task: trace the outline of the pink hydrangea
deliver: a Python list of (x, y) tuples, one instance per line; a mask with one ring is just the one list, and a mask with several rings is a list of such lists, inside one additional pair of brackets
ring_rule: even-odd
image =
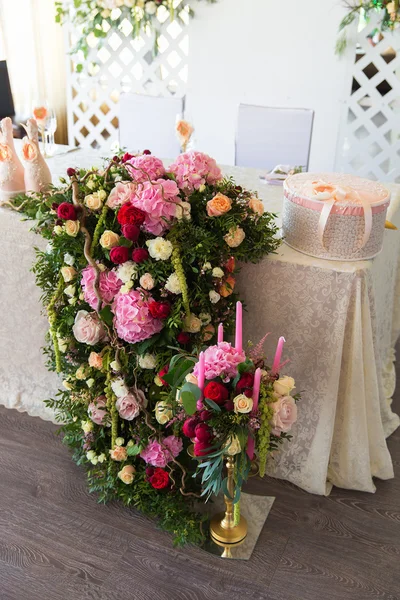
[(203, 153), (195, 151), (191, 151), (179, 155), (175, 162), (170, 166), (169, 171), (175, 175), (179, 188), (183, 190), (187, 193), (197, 190), (204, 184), (214, 184), (222, 179), (222, 174), (215, 160)]
[(151, 155), (139, 155), (141, 156), (134, 157), (125, 163), (125, 166), (128, 170), (133, 180), (139, 183), (149, 182), (149, 180), (154, 181), (162, 177), (165, 173), (165, 169), (161, 160)]
[(136, 290), (132, 290), (126, 294), (119, 293), (115, 298), (112, 306), (112, 310), (115, 316), (114, 323), (118, 336), (122, 339), (130, 343), (137, 343), (146, 339), (161, 331), (163, 324), (161, 320), (153, 318), (149, 310), (149, 303), (153, 300), (150, 297), (146, 299), (141, 291)]
[[(237, 368), (239, 364), (245, 361), (245, 356), (244, 352), (238, 352), (229, 342), (222, 342), (217, 345), (207, 348), (204, 353), (205, 357), (205, 379), (209, 381), (218, 377), (222, 377), (223, 381), (228, 381), (237, 376), (238, 372)], [(198, 377), (199, 366), (197, 362), (194, 369), (193, 374)]]
[(159, 179), (152, 183), (146, 181), (143, 185), (139, 186), (135, 196), (131, 200), (132, 204), (146, 213), (144, 225), (145, 230), (155, 235), (161, 235), (168, 227), (168, 223), (176, 216), (176, 204), (180, 202), (178, 185), (173, 181), (169, 180)]
[[(105, 303), (110, 303), (119, 291), (122, 285), (122, 281), (118, 277), (114, 270), (107, 270), (100, 273), (99, 284), (99, 291), (102, 298)], [(97, 309), (98, 300), (95, 293), (94, 286), (95, 277), (96, 273), (94, 268), (88, 265), (82, 272), (81, 284), (83, 291), (85, 300), (93, 309)]]
[(103, 395), (98, 397), (92, 402), (88, 406), (88, 415), (91, 420), (98, 425), (105, 425), (110, 426), (110, 424), (106, 422), (107, 420), (108, 413), (106, 409), (106, 397)]
[(167, 437), (162, 440), (162, 445), (156, 440), (152, 440), (140, 454), (141, 458), (147, 463), (155, 467), (159, 467), (163, 468), (174, 458), (178, 456), (182, 449), (183, 445), (182, 440), (172, 435)]

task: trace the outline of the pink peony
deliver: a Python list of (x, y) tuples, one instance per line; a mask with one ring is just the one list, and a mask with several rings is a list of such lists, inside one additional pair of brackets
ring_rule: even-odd
[(129, 172), (133, 180), (139, 183), (154, 181), (162, 177), (165, 173), (165, 169), (161, 160), (151, 155), (139, 155), (141, 156), (134, 157), (125, 163), (125, 165)]
[(132, 290), (126, 294), (118, 293), (111, 308), (115, 315), (114, 322), (118, 336), (122, 339), (130, 343), (136, 343), (149, 338), (162, 330), (163, 324), (161, 320), (153, 318), (149, 309), (149, 302), (151, 302), (152, 298), (145, 299), (142, 291)]
[(90, 345), (95, 345), (106, 338), (106, 334), (103, 325), (96, 312), (89, 313), (84, 310), (80, 310), (76, 315), (73, 327), (73, 334), (78, 342)]
[(173, 181), (169, 180), (159, 179), (153, 183), (147, 182), (138, 187), (136, 195), (131, 200), (132, 204), (146, 213), (144, 225), (145, 230), (155, 235), (161, 235), (168, 227), (168, 221), (171, 221), (176, 215), (176, 204), (180, 202), (178, 185)]
[[(122, 285), (122, 281), (118, 278), (117, 274), (113, 271), (106, 270), (106, 271), (100, 273), (99, 286), (100, 295), (105, 303), (110, 303), (119, 291)], [(82, 271), (81, 285), (83, 290), (85, 300), (93, 309), (97, 309), (98, 301), (94, 290), (95, 270), (93, 267), (89, 266)]]
[(118, 182), (114, 188), (112, 189), (106, 202), (106, 204), (109, 208), (114, 209), (118, 208), (131, 199), (131, 198), (135, 193), (137, 187), (135, 183), (126, 183)]
[[(222, 342), (217, 345), (211, 346), (204, 351), (205, 359), (205, 379), (209, 381), (218, 377), (222, 377), (223, 381), (228, 381), (237, 376), (238, 372), (237, 368), (239, 364), (245, 361), (245, 354), (242, 352), (238, 352), (229, 342)], [(198, 378), (198, 362), (194, 369), (193, 374)]]
[(122, 397), (117, 400), (115, 405), (121, 418), (130, 421), (137, 417), (140, 411), (140, 404), (137, 398), (133, 394), (129, 394)]
[(162, 445), (156, 440), (151, 441), (147, 446), (140, 454), (141, 458), (147, 463), (155, 467), (164, 467), (174, 458), (178, 456), (182, 449), (183, 445), (182, 440), (172, 435), (167, 437), (162, 440)]
[(92, 402), (88, 406), (88, 415), (91, 420), (98, 425), (105, 425), (110, 426), (110, 424), (106, 422), (106, 418), (108, 414), (107, 410), (105, 410), (106, 404), (106, 397), (103, 395), (98, 397)]
[(195, 151), (191, 151), (179, 155), (175, 162), (170, 167), (170, 172), (174, 174), (179, 187), (187, 193), (197, 190), (204, 184), (214, 184), (222, 179), (222, 174), (214, 159), (203, 153)]
[(271, 422), (273, 428), (272, 433), (277, 436), (280, 436), (282, 432), (288, 432), (291, 430), (292, 426), (297, 420), (297, 406), (292, 396), (285, 396), (280, 398), (275, 402), (272, 405), (274, 412)]

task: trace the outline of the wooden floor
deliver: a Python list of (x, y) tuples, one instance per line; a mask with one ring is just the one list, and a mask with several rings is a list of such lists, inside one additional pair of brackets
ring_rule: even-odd
[[(390, 438), (389, 445), (395, 465), (396, 479), (387, 482), (377, 481), (376, 495), (335, 489), (329, 498), (310, 495), (287, 483), (270, 480), (261, 482), (253, 480), (249, 491), (276, 495), (276, 500), (250, 562), (239, 562), (216, 559), (197, 548), (173, 549), (168, 535), (158, 530), (152, 522), (118, 504), (98, 505), (95, 497), (87, 493), (83, 471), (72, 463), (68, 451), (55, 434), (56, 427), (49, 423), (0, 407), (0, 600), (370, 600), (400, 600), (400, 430)], [(394, 403), (400, 411), (400, 393)]]

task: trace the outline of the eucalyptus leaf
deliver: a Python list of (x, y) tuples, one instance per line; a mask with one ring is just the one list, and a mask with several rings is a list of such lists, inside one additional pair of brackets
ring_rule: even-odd
[(218, 404), (217, 404), (213, 401), (210, 399), (206, 398), (205, 401), (211, 409), (215, 411), (216, 412), (221, 412), (221, 409)]
[(186, 413), (189, 415), (193, 415), (196, 411), (197, 407), (196, 399), (194, 395), (190, 392), (182, 392), (181, 397), (182, 403)]

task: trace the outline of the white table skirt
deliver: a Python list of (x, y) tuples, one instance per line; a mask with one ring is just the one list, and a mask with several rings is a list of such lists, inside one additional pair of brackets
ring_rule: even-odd
[[(257, 265), (245, 265), (239, 279), (239, 288), (249, 310), (245, 317), (245, 333), (248, 339), (257, 342), (267, 330), (271, 332), (265, 346), (269, 357), (273, 356), (277, 338), (282, 335), (286, 336), (285, 354), (291, 361), (288, 372), (296, 378), (297, 391), (305, 390), (299, 409), (299, 419), (293, 430), (293, 442), (284, 445), (275, 459), (270, 461), (269, 473), (292, 482), (306, 490), (318, 494), (328, 494), (332, 485), (371, 492), (375, 491), (372, 476), (388, 479), (394, 476), (392, 464), (385, 440), (400, 424), (399, 418), (389, 408), (395, 385), (394, 347), (400, 332), (400, 232), (385, 231), (384, 251), (373, 261), (346, 263), (324, 261), (305, 256), (283, 244), (276, 256), (269, 256)], [(40, 312), (39, 293), (30, 270), (34, 259), (34, 245), (43, 247), (42, 239), (29, 232), (30, 223), (20, 222), (20, 215), (0, 208), (0, 262), (2, 277), (0, 295), (3, 317), (0, 323), (0, 404), (54, 421), (54, 414), (41, 401), (53, 395), (60, 381), (55, 374), (47, 372), (41, 352), (47, 327), (46, 318)], [(224, 172), (235, 177), (237, 183), (259, 192), (268, 210), (279, 213), (282, 203), (282, 188), (267, 186), (259, 181), (259, 170), (228, 167)], [(70, 165), (87, 167), (100, 164), (101, 153), (88, 149), (53, 157), (49, 162), (55, 181)], [(393, 198), (388, 217), (400, 228), (400, 186), (392, 185)]]

